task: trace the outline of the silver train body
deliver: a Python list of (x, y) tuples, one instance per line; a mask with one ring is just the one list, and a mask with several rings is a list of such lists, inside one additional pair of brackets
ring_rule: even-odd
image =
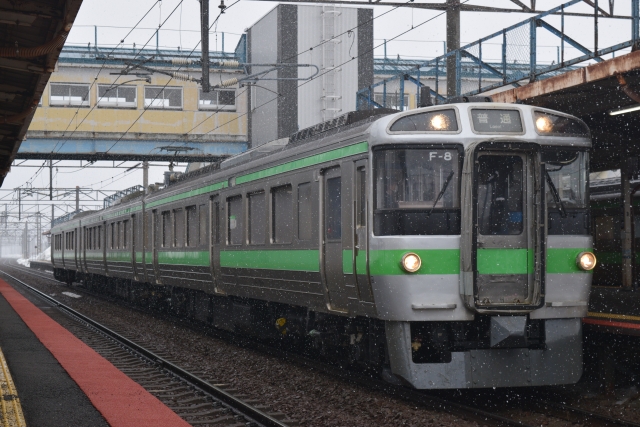
[(304, 341), (328, 358), (340, 357), (379, 368), (385, 378), (423, 389), (525, 386), (575, 383), (582, 374), (581, 318), (586, 315), (592, 274), (579, 268), (576, 257), (592, 248), (587, 210), (589, 131), (578, 119), (555, 112), (523, 105), (463, 103), (430, 107), (394, 114), (373, 116), (354, 122), (326, 123), (227, 160), (217, 168), (100, 211), (82, 213), (52, 229), (55, 276), (63, 281), (81, 280), (129, 299), (147, 302), (170, 300), (170, 309), (224, 329)]

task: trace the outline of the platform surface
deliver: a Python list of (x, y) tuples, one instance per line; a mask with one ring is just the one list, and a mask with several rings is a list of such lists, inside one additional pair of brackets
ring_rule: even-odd
[(55, 321), (44, 312), (55, 309), (43, 302), (36, 306), (7, 283), (0, 278), (0, 346), (3, 350), (21, 402), (27, 425), (40, 427), (57, 426), (109, 426), (128, 427), (185, 426), (189, 425), (170, 409)]
[(610, 332), (631, 335), (640, 335), (640, 290), (627, 290), (620, 287), (616, 287), (594, 286), (591, 291), (588, 316), (583, 319), (584, 326), (605, 332)]

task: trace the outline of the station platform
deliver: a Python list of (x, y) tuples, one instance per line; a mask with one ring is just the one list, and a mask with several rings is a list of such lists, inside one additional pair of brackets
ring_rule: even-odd
[[(5, 362), (0, 361), (0, 425), (31, 426), (45, 427), (52, 426), (185, 426), (189, 425), (170, 409), (55, 321), (44, 312), (54, 310), (52, 306), (19, 292), (0, 278), (0, 346)], [(24, 416), (21, 425), (19, 415), (20, 411)]]
[(45, 271), (53, 271), (53, 265), (48, 261), (30, 261), (30, 268)]
[(640, 336), (640, 290), (629, 290), (618, 287), (614, 287), (594, 286), (591, 291), (588, 316), (583, 319), (583, 324), (589, 329), (602, 332)]

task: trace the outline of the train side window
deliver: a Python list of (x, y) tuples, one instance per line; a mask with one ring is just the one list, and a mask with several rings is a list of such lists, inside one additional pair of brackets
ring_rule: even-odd
[(272, 189), (272, 198), (273, 206), (272, 211), (273, 243), (291, 243), (293, 235), (293, 216), (292, 185), (286, 185)]
[(98, 245), (98, 249), (102, 248), (101, 247), (101, 240), (102, 230), (102, 226), (98, 226), (98, 230), (97, 234), (98, 238), (97, 239)]
[(197, 246), (198, 240), (198, 228), (197, 209), (195, 205), (186, 208), (186, 246), (191, 247)]
[(312, 211), (311, 190), (311, 183), (298, 184), (298, 195), (297, 193), (298, 203), (297, 209), (298, 217), (298, 240), (305, 241), (311, 240), (312, 232), (312, 224), (311, 215)]
[(199, 207), (199, 233), (200, 245), (207, 245), (207, 210), (205, 204), (201, 204)]
[(237, 196), (227, 199), (228, 206), (227, 237), (227, 245), (241, 245), (243, 238), (243, 224), (244, 222), (242, 216), (242, 196)]
[(329, 240), (336, 240), (341, 239), (341, 188), (341, 177), (336, 177), (327, 179), (326, 183), (327, 186), (325, 200), (325, 228), (326, 238)]
[(145, 235), (144, 244), (145, 250), (151, 250), (151, 245), (152, 231), (151, 227), (152, 221), (152, 213), (147, 211), (146, 216), (146, 221), (144, 225)]
[(266, 239), (266, 210), (265, 191), (251, 194), (248, 195), (249, 209), (249, 244), (264, 244)]
[(211, 225), (212, 240), (217, 244), (221, 243), (220, 242), (220, 204), (217, 200), (213, 204), (212, 220)]
[(162, 212), (162, 247), (169, 247), (171, 240), (170, 236), (171, 234), (171, 230), (170, 211)]
[(356, 203), (356, 219), (358, 227), (366, 227), (366, 170), (363, 166), (357, 169), (356, 182), (356, 187), (357, 194)]
[(184, 209), (175, 209), (174, 212), (174, 234), (173, 247), (184, 247), (185, 230), (185, 226)]
[(127, 220), (122, 222), (122, 248), (126, 249), (128, 245), (128, 238), (129, 232), (128, 234), (129, 221)]

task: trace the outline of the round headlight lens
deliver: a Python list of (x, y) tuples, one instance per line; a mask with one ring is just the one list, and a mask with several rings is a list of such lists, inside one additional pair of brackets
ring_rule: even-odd
[(597, 260), (595, 255), (591, 252), (583, 252), (578, 255), (577, 259), (577, 263), (580, 268), (586, 271), (592, 270), (596, 265)]
[(413, 253), (408, 253), (403, 256), (401, 263), (402, 267), (408, 272), (413, 273), (419, 270), (421, 266), (421, 259), (417, 254)]
[(430, 122), (431, 126), (434, 130), (439, 131), (445, 130), (449, 127), (448, 119), (445, 115), (441, 114), (438, 114), (432, 117)]
[(549, 133), (551, 132), (553, 128), (553, 124), (550, 118), (546, 116), (542, 116), (538, 118), (537, 119), (535, 123), (537, 128), (539, 132), (545, 133)]

